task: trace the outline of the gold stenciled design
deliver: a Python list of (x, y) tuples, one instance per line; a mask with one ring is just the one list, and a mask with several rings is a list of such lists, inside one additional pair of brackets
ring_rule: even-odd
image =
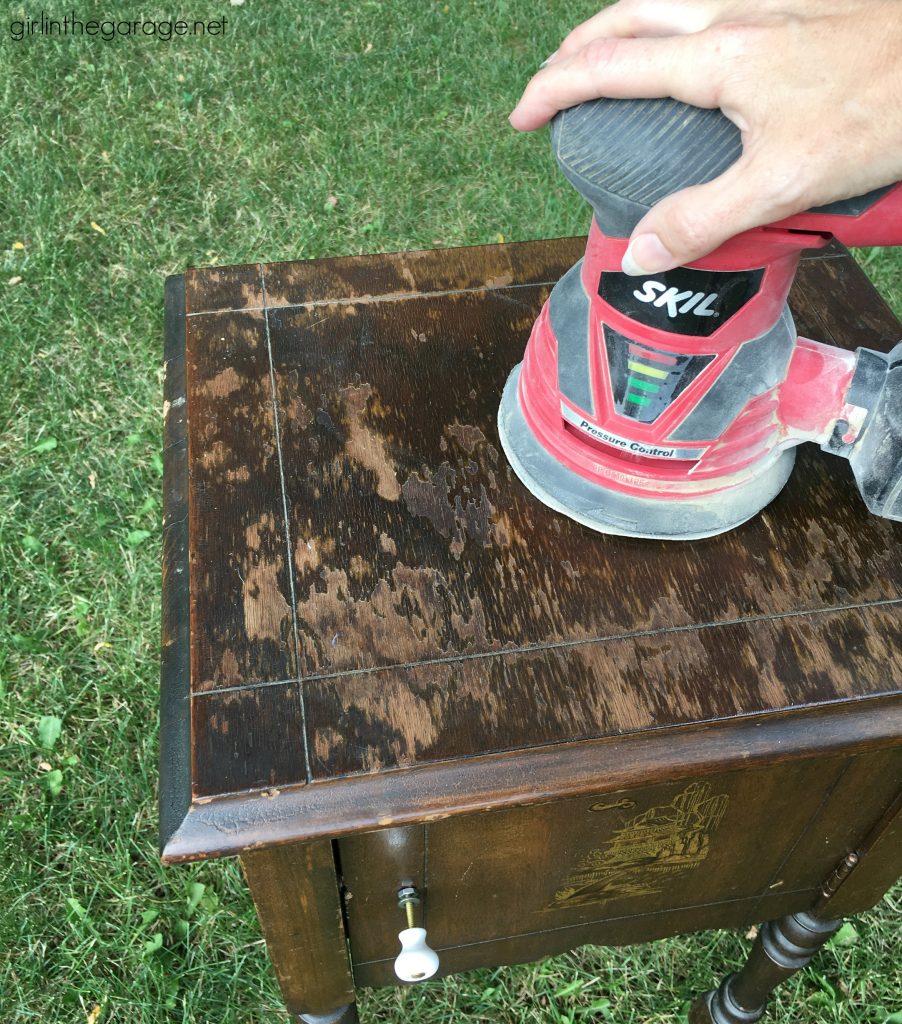
[(599, 802), (590, 806), (589, 810), (593, 812), (600, 812), (615, 809), (630, 809), (635, 807), (635, 801), (628, 799), (622, 799), (615, 802)]
[(726, 794), (712, 795), (710, 783), (697, 782), (689, 785), (666, 805), (653, 807), (630, 819), (609, 838), (603, 847), (589, 853), (557, 892), (547, 910), (603, 903), (614, 899), (649, 895), (661, 891), (665, 876), (693, 870), (708, 856), (712, 834), (724, 815), (729, 799)]

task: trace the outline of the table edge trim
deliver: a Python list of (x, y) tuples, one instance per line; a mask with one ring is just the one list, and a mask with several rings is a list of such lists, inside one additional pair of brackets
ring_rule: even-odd
[(169, 454), (164, 463), (161, 628), (161, 673), (159, 769), (160, 774), (159, 813), (159, 844), (162, 852), (181, 827), (190, 811), (192, 798), (191, 779), (190, 661), (188, 526), (187, 417), (185, 287), (184, 274), (166, 277), (164, 288), (164, 451)]
[(720, 725), (569, 743), (560, 743), (518, 752), (493, 754), (275, 789), (253, 791), (216, 798), (195, 799), (162, 849), (163, 862), (174, 863), (234, 855), (250, 849), (346, 835), (582, 795), (607, 793), (631, 787), (817, 757), (850, 755), (902, 744), (902, 702), (897, 695), (858, 699), (854, 704), (841, 704), (752, 716)]

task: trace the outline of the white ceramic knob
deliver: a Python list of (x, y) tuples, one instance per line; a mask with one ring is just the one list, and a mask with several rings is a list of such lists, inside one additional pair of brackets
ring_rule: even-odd
[(409, 982), (423, 981), (435, 974), (439, 965), (438, 955), (426, 943), (426, 931), (418, 926), (402, 930), (399, 934), (402, 949), (394, 964), (395, 973), (402, 981)]

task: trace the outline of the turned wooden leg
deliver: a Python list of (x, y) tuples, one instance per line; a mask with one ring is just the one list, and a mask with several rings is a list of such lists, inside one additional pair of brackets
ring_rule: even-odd
[(761, 1018), (768, 996), (778, 984), (807, 964), (822, 946), (840, 927), (841, 921), (820, 919), (807, 912), (800, 912), (763, 925), (746, 962), (740, 971), (725, 978), (717, 990), (708, 992), (698, 998), (690, 1010), (689, 1024), (753, 1024)]
[(241, 855), (241, 862), (254, 900), (269, 953), (289, 1012), (298, 1024), (357, 1024), (354, 987), (343, 921), (337, 877), (331, 842), (326, 839), (311, 842), (253, 850)]
[(325, 1014), (298, 1014), (295, 1019), (300, 1024), (358, 1024), (358, 1017), (355, 1002)]

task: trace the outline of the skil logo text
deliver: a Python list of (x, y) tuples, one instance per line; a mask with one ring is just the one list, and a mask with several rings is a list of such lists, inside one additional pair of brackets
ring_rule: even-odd
[(709, 307), (718, 297), (717, 292), (711, 293), (688, 291), (681, 291), (676, 287), (670, 287), (658, 281), (650, 280), (644, 282), (642, 289), (633, 291), (633, 296), (641, 302), (651, 304), (655, 307), (666, 307), (667, 315), (672, 318), (691, 312), (697, 316), (704, 317), (719, 316), (718, 311)]

